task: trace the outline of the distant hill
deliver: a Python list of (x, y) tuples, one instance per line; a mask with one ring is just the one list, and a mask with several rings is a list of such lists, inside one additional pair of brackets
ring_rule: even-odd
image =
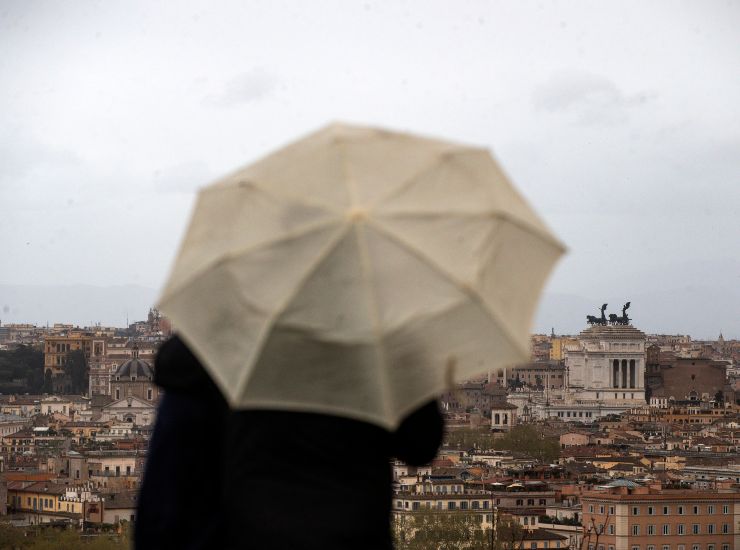
[(157, 297), (157, 291), (143, 286), (133, 285), (103, 287), (88, 285), (49, 286), (0, 285), (0, 320), (4, 323), (34, 323), (40, 325), (48, 323), (71, 323), (82, 326), (99, 322), (103, 325), (124, 327), (128, 316), (129, 322), (145, 320), (149, 309), (154, 303)]
[[(586, 315), (598, 315), (598, 308), (606, 301), (609, 305), (607, 312), (620, 314), (624, 301), (632, 301), (628, 313), (637, 328), (650, 333), (690, 334), (694, 338), (716, 338), (721, 330), (726, 338), (740, 338), (740, 289), (727, 287), (694, 285), (681, 288), (618, 296), (587, 297), (573, 294), (549, 293), (544, 295), (534, 326), (536, 332), (549, 333), (552, 328), (559, 334), (575, 334), (587, 326), (585, 320)], [(0, 319), (1, 323), (26, 322), (40, 324), (59, 322), (87, 325), (98, 322), (104, 325), (125, 326), (127, 315), (130, 322), (144, 319), (157, 298), (157, 290), (137, 285), (102, 287), (88, 285), (44, 286), (0, 285)]]

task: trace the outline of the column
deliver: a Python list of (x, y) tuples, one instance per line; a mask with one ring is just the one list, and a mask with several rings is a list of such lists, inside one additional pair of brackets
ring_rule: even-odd
[(619, 361), (616, 359), (613, 360), (612, 371), (612, 387), (617, 388), (619, 383)]
[(623, 359), (621, 363), (621, 388), (627, 388), (627, 383), (628, 367), (627, 360)]

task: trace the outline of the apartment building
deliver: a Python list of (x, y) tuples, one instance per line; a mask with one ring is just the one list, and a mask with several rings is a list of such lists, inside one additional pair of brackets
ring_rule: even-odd
[(625, 480), (620, 480), (584, 494), (582, 498), (584, 535), (588, 550), (734, 550), (740, 548), (740, 491), (728, 488), (719, 488), (713, 491), (698, 491), (667, 489), (657, 486), (641, 486)]

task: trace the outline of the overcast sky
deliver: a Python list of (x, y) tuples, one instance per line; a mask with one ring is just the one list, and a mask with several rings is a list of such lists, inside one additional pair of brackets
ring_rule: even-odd
[(702, 284), (736, 290), (740, 284), (740, 1), (646, 2), (406, 1), (56, 2), (3, 1), (0, 10), (0, 284), (137, 284), (160, 289), (186, 224), (196, 188), (327, 122), (338, 120), (379, 125), (490, 147), (511, 177), (570, 250), (549, 283), (548, 291), (628, 300), (631, 293)]

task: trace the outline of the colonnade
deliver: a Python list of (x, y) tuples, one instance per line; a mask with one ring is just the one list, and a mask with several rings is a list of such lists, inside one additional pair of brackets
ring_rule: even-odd
[(612, 363), (612, 387), (617, 388), (635, 388), (640, 386), (637, 380), (637, 368), (635, 359), (628, 360), (624, 359), (622, 360), (614, 359)]

